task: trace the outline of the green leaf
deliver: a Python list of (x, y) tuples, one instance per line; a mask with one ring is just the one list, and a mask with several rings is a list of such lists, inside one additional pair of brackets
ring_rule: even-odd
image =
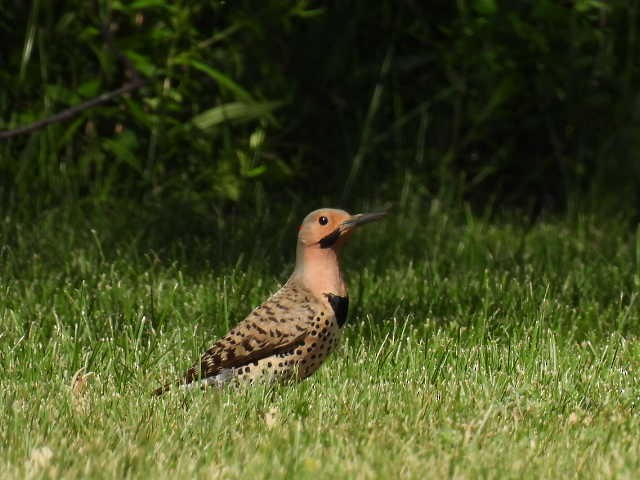
[(46, 96), (55, 102), (60, 103), (67, 105), (70, 105), (79, 101), (77, 94), (73, 91), (61, 85), (57, 84), (50, 84), (45, 87)]
[(168, 2), (161, 0), (139, 0), (132, 2), (111, 2), (111, 8), (117, 11), (128, 12), (132, 11), (145, 9), (150, 8), (159, 8), (167, 10), (173, 10), (175, 7)]
[(266, 102), (249, 103), (241, 102), (233, 102), (221, 105), (207, 110), (192, 118), (192, 123), (199, 128), (205, 130), (227, 122), (242, 122), (262, 118), (271, 118), (270, 112), (283, 105), (283, 102), (275, 101), (268, 101)]
[(474, 6), (476, 11), (483, 15), (492, 15), (496, 13), (497, 9), (496, 0), (476, 0)]
[(127, 4), (127, 8), (132, 10), (137, 9), (151, 8), (153, 7), (164, 8), (168, 6), (167, 2), (163, 0), (139, 0), (132, 2), (128, 6)]
[(605, 1), (601, 0), (577, 0), (574, 5), (575, 10), (579, 12), (586, 12), (592, 10), (600, 10), (604, 11), (609, 9), (609, 5)]
[(149, 58), (139, 54), (136, 52), (128, 49), (125, 53), (127, 57), (142, 74), (149, 77), (154, 76), (158, 69)]
[(173, 59), (171, 63), (182, 65), (190, 66), (205, 73), (216, 81), (221, 88), (227, 90), (233, 94), (236, 98), (250, 102), (253, 100), (251, 94), (228, 76), (218, 70), (211, 67), (197, 60), (193, 59), (186, 55), (182, 55)]
[(127, 164), (139, 173), (142, 173), (141, 161), (135, 153), (138, 143), (136, 136), (129, 130), (125, 130), (125, 131), (113, 137), (103, 141), (103, 148), (119, 160)]
[(242, 172), (243, 176), (247, 177), (248, 178), (254, 178), (260, 176), (266, 172), (267, 170), (267, 166), (265, 165), (261, 165), (255, 167), (251, 169), (246, 170)]
[(156, 123), (157, 120), (154, 114), (145, 110), (139, 103), (140, 102), (135, 101), (130, 98), (123, 97), (123, 102), (127, 105), (128, 109), (128, 113), (137, 121), (144, 125), (148, 128), (152, 128)]
[(87, 26), (78, 33), (78, 41), (83, 42), (89, 42), (99, 37), (101, 32), (96, 28), (92, 26)]
[(54, 139), (54, 148), (59, 151), (68, 145), (71, 141), (80, 127), (84, 125), (86, 121), (85, 115), (82, 115), (78, 118), (77, 118), (66, 127), (62, 135)]
[(305, 10), (304, 6), (297, 6), (290, 12), (292, 17), (297, 17), (306, 19), (309, 18), (313, 18), (327, 14), (326, 13), (326, 8), (306, 9)]
[(82, 97), (93, 97), (97, 95), (100, 87), (101, 83), (99, 79), (95, 79), (84, 82), (76, 88), (76, 92)]

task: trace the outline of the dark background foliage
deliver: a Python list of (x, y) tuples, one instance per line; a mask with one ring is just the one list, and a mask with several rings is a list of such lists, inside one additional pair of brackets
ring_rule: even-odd
[(143, 77), (143, 87), (38, 131), (0, 141), (0, 197), (6, 209), (44, 209), (71, 201), (108, 201), (125, 197), (144, 205), (182, 205), (187, 210), (224, 210), (239, 204), (302, 201), (317, 207), (320, 199), (335, 205), (347, 205), (360, 198), (401, 202), (412, 196), (468, 201), (479, 210), (508, 206), (529, 211), (562, 211), (572, 204), (636, 210), (640, 199), (640, 161), (638, 1), (596, 0), (513, 2), (494, 0), (420, 2), (415, 0), (316, 2), (300, 0), (233, 1), (101, 0), (87, 1), (3, 0), (0, 17), (0, 131), (29, 124)]

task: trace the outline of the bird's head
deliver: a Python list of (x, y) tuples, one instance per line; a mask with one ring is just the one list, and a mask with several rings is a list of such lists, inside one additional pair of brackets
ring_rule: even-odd
[(331, 249), (338, 251), (351, 234), (353, 230), (362, 225), (383, 218), (388, 212), (365, 213), (352, 215), (343, 210), (336, 209), (323, 208), (314, 211), (307, 215), (299, 228), (298, 241), (299, 245), (305, 248), (318, 249)]
[(354, 230), (361, 225), (380, 219), (385, 216), (386, 212), (367, 213), (352, 215), (343, 210), (325, 208), (313, 211), (305, 217), (299, 229), (296, 257), (296, 266), (293, 275), (318, 298), (323, 298), (328, 292), (343, 297), (347, 296), (347, 289), (339, 268), (338, 255), (341, 248)]

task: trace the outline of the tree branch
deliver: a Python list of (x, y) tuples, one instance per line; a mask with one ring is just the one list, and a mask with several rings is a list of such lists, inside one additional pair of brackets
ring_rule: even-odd
[(0, 131), (0, 140), (8, 139), (17, 136), (33, 132), (53, 123), (56, 123), (68, 120), (85, 110), (107, 102), (117, 97), (139, 88), (145, 84), (144, 79), (138, 78), (130, 82), (126, 83), (121, 87), (112, 91), (104, 93), (92, 99), (62, 111), (47, 118), (22, 127), (11, 130)]
[[(109, 50), (113, 52), (117, 58), (125, 67), (125, 75), (132, 77), (130, 82), (124, 83), (119, 89), (104, 93), (92, 99), (64, 110), (47, 118), (22, 127), (11, 130), (0, 131), (0, 140), (9, 139), (21, 135), (30, 133), (38, 130), (48, 125), (68, 120), (85, 110), (107, 102), (113, 99), (143, 86), (146, 82), (132, 63), (126, 56), (115, 48), (113, 36), (109, 28), (110, 14), (107, 20), (103, 21), (101, 31), (103, 40)], [(94, 7), (99, 13), (99, 7), (98, 2), (94, 0)]]

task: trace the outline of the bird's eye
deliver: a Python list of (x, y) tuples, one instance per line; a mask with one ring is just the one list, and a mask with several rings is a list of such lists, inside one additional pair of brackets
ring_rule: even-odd
[(319, 220), (320, 225), (326, 225), (328, 222), (328, 220), (326, 216), (320, 216), (318, 222)]

